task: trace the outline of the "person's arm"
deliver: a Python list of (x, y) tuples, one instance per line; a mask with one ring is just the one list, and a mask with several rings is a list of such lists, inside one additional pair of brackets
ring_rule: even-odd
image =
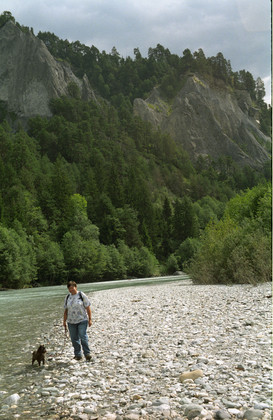
[(64, 312), (63, 323), (63, 327), (64, 325), (65, 332), (67, 332), (67, 321), (66, 323), (67, 319), (67, 307)]
[(90, 305), (86, 307), (86, 311), (88, 315), (88, 322), (89, 328), (92, 324), (91, 308)]

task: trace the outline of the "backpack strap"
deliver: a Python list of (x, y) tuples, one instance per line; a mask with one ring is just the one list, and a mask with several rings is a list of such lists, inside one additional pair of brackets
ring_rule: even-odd
[[(66, 297), (65, 305), (67, 305), (67, 302), (70, 295), (70, 292)], [(80, 298), (83, 302), (83, 296), (81, 291), (79, 291)]]

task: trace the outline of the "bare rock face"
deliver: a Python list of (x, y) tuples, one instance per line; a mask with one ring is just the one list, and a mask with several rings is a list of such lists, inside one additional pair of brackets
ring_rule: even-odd
[(78, 87), (83, 99), (89, 99), (94, 95), (86, 77), (81, 81), (75, 76), (69, 66), (61, 62), (56, 61), (50, 53), (42, 41), (29, 32), (24, 32), (11, 21), (8, 21), (0, 30), (0, 100), (7, 104), (8, 110), (14, 112), (18, 118), (26, 119), (38, 115), (49, 117), (51, 116), (49, 105), (50, 99), (62, 96), (68, 94), (68, 86), (72, 83), (76, 84)]
[(208, 83), (194, 75), (188, 78), (184, 86), (174, 99), (172, 105), (167, 104), (161, 97), (158, 88), (154, 89), (150, 97), (145, 101), (137, 98), (134, 102), (134, 113), (158, 128), (170, 134), (176, 142), (181, 143), (192, 159), (196, 159), (200, 156), (210, 156), (214, 159), (224, 156), (230, 156), (233, 160), (242, 165), (249, 165), (253, 167), (260, 167), (270, 158), (265, 146), (272, 140), (260, 131), (255, 109), (251, 105), (251, 101), (247, 92), (238, 92), (234, 94), (228, 91), (227, 88), (211, 87)]

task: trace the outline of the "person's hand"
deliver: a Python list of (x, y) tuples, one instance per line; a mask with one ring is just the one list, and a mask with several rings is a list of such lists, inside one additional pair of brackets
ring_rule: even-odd
[(92, 320), (90, 318), (88, 321), (88, 325), (90, 328), (92, 324)]
[(66, 323), (62, 324), (64, 325), (65, 335), (67, 332), (67, 324)]

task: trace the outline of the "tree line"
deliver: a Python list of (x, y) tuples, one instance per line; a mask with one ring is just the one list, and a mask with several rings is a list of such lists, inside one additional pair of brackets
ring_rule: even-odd
[[(97, 90), (105, 99), (87, 102), (80, 101), (77, 87), (72, 84), (69, 88), (70, 96), (51, 100), (52, 118), (48, 119), (37, 116), (29, 121), (27, 130), (19, 127), (15, 132), (6, 121), (7, 113), (4, 107), (0, 108), (0, 288), (13, 288), (59, 284), (71, 279), (83, 282), (170, 274), (179, 269), (187, 270), (197, 281), (214, 282), (247, 282), (264, 281), (270, 278), (270, 259), (271, 166), (269, 162), (259, 171), (246, 166), (241, 168), (227, 156), (218, 159), (200, 158), (193, 164), (181, 145), (175, 143), (171, 137), (156, 130), (132, 114), (132, 101), (134, 97), (145, 97), (154, 85), (159, 84), (167, 97), (171, 98), (179, 80), (183, 84), (183, 75), (199, 63), (198, 72), (203, 66), (208, 77), (216, 77), (212, 70), (223, 71), (223, 82), (234, 86), (252, 78), (245, 71), (237, 81), (223, 57), (206, 59), (200, 51), (193, 55), (186, 49), (181, 59), (160, 46), (150, 50), (146, 59), (135, 49), (135, 60), (121, 58), (115, 49), (109, 54), (79, 44), (60, 40), (53, 34), (39, 34), (56, 58), (68, 60), (80, 75), (86, 73)], [(264, 107), (262, 96), (257, 98), (257, 89), (250, 83), (248, 89), (252, 89), (253, 98)], [(6, 11), (0, 18), (0, 27), (11, 15)], [(181, 70), (182, 77), (177, 79), (177, 72)], [(264, 119), (264, 124), (268, 129), (268, 120)]]
[(151, 126), (130, 113), (121, 120), (117, 109), (103, 101), (86, 103), (72, 96), (52, 100), (51, 107), (54, 116), (50, 119), (36, 117), (30, 120), (28, 132), (22, 129), (14, 133), (5, 120), (0, 126), (0, 287), (22, 287), (36, 284), (53, 285), (74, 277), (78, 282), (150, 276), (171, 273), (176, 269), (186, 269), (200, 246), (200, 234), (207, 229), (208, 223), (220, 221), (225, 214), (227, 203), (240, 191), (266, 182), (270, 177), (268, 168), (262, 173), (248, 167), (240, 168), (227, 157), (214, 161), (200, 158), (195, 168), (182, 147), (165, 134), (153, 130)]
[(132, 104), (135, 98), (147, 98), (154, 86), (160, 86), (161, 92), (170, 102), (185, 83), (187, 74), (197, 72), (211, 83), (215, 80), (221, 81), (233, 91), (238, 90), (244, 90), (248, 92), (251, 98), (257, 105), (259, 109), (259, 117), (261, 130), (267, 135), (271, 135), (271, 111), (263, 100), (265, 93), (264, 83), (259, 76), (256, 81), (250, 72), (244, 69), (233, 72), (230, 61), (226, 59), (220, 51), (213, 57), (206, 57), (201, 47), (193, 53), (187, 48), (183, 50), (182, 56), (171, 53), (169, 49), (159, 44), (154, 48), (149, 47), (147, 57), (142, 56), (138, 47), (133, 50), (134, 58), (130, 57), (123, 58), (114, 46), (109, 54), (104, 51), (100, 52), (94, 45), (90, 47), (82, 44), (78, 41), (72, 42), (58, 38), (54, 33), (46, 32), (39, 32), (37, 36), (42, 40), (55, 58), (68, 62), (72, 67), (75, 74), (81, 78), (85, 73), (91, 84), (100, 95), (109, 100), (115, 107), (123, 107), (128, 101)]
[[(272, 118), (271, 108), (264, 102), (265, 90), (264, 83), (260, 77), (255, 80), (250, 72), (244, 69), (237, 71), (233, 71), (230, 61), (225, 58), (222, 52), (218, 52), (215, 56), (207, 57), (201, 47), (193, 53), (188, 48), (184, 49), (181, 56), (171, 53), (169, 49), (159, 44), (154, 48), (149, 47), (147, 57), (143, 57), (139, 48), (134, 48), (133, 54), (134, 58), (129, 56), (124, 59), (114, 46), (109, 54), (105, 51), (100, 52), (94, 45), (90, 47), (83, 44), (78, 41), (71, 42), (67, 40), (63, 40), (53, 33), (40, 31), (37, 36), (43, 41), (50, 52), (56, 59), (68, 62), (77, 76), (81, 78), (86, 74), (93, 88), (104, 98), (110, 101), (116, 108), (120, 108), (124, 111), (130, 102), (131, 105), (135, 98), (147, 98), (154, 86), (160, 86), (162, 93), (170, 102), (184, 83), (189, 72), (197, 72), (211, 83), (215, 80), (223, 82), (231, 91), (240, 90), (246, 90), (259, 110), (260, 127), (264, 134), (271, 136)], [(5, 11), (0, 16), (0, 28), (10, 19), (23, 31), (33, 33), (33, 29), (19, 24), (9, 11)]]

